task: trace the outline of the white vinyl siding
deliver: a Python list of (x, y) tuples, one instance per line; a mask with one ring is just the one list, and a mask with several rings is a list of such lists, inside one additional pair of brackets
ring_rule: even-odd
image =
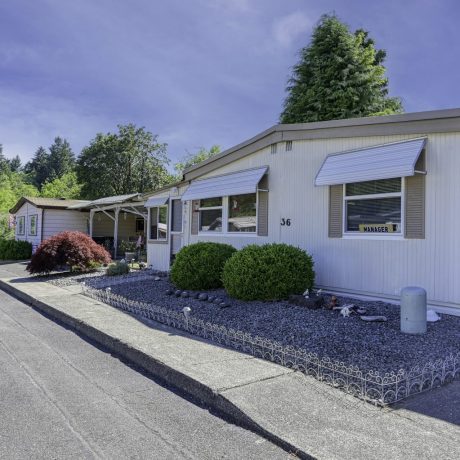
[[(270, 155), (270, 146), (203, 176), (203, 178), (269, 165), (270, 177), (268, 237), (258, 237), (239, 235), (220, 235), (219, 241), (230, 244), (238, 248), (255, 243), (282, 242), (306, 249), (314, 258), (317, 284), (330, 289), (398, 298), (401, 287), (416, 284), (427, 289), (429, 301), (440, 305), (457, 305), (460, 309), (460, 239), (457, 234), (460, 225), (458, 213), (452, 212), (452, 204), (460, 202), (460, 182), (457, 175), (460, 170), (460, 133), (435, 133), (423, 132), (417, 134), (302, 140), (296, 140), (289, 155)], [(426, 164), (424, 212), (424, 238), (368, 239), (329, 238), (329, 187), (314, 187), (315, 175), (329, 154), (393, 142), (398, 142), (422, 136), (427, 136), (425, 160)], [(215, 237), (191, 234), (185, 244), (208, 240), (215, 241)], [(280, 218), (292, 218), (292, 223), (290, 227), (280, 225)]]

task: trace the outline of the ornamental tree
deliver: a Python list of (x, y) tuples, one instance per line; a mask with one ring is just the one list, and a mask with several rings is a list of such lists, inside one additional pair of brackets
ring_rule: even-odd
[(73, 231), (66, 231), (57, 234), (42, 242), (37, 249), (26, 268), (32, 274), (48, 273), (56, 269), (67, 266), (71, 269), (87, 270), (91, 268), (96, 264), (108, 264), (111, 260), (110, 253), (100, 245), (87, 235), (81, 232)]
[(290, 123), (311, 122), (398, 113), (404, 111), (400, 99), (388, 96), (388, 79), (385, 75), (386, 70), (383, 65), (386, 55), (386, 51), (375, 48), (374, 40), (370, 38), (367, 31), (360, 29), (353, 32), (334, 15), (324, 15), (313, 32), (310, 44), (300, 50), (300, 59), (294, 67), (286, 89), (288, 94), (284, 102), (284, 109), (280, 116), (280, 123)]

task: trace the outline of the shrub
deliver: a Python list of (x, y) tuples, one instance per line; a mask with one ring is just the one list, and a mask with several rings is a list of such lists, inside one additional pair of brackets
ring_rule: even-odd
[(183, 247), (178, 253), (171, 269), (171, 279), (176, 286), (182, 289), (188, 289), (193, 290), (217, 288), (222, 286), (222, 271), (225, 263), (236, 251), (235, 247), (225, 244), (210, 242), (200, 242)]
[(314, 284), (314, 278), (313, 261), (311, 256), (301, 249), (285, 244), (267, 244), (262, 246), (254, 245), (248, 245), (236, 253), (226, 262), (223, 272), (223, 284), (229, 295), (236, 298), (247, 300), (278, 300), (287, 298), (291, 294), (302, 294), (307, 288), (311, 289)]
[(30, 242), (24, 241), (8, 240), (4, 239), (0, 239), (0, 260), (25, 260), (30, 258), (32, 253), (32, 246)]
[(130, 268), (128, 264), (124, 261), (116, 261), (118, 262), (109, 265), (105, 273), (109, 276), (115, 276), (122, 275), (126, 274), (130, 272)]
[(48, 273), (55, 269), (66, 266), (84, 271), (89, 269), (96, 263), (106, 264), (110, 262), (111, 258), (109, 253), (101, 246), (96, 243), (87, 235), (81, 232), (67, 231), (55, 235), (40, 244), (27, 267), (27, 269), (31, 274), (44, 273)]

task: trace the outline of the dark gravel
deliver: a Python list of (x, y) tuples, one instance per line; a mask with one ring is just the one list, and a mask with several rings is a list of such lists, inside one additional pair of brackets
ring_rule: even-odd
[[(451, 353), (460, 352), (460, 317), (448, 315), (441, 315), (441, 321), (427, 324), (428, 330), (425, 335), (409, 335), (400, 333), (399, 307), (385, 302), (364, 301), (348, 298), (338, 298), (341, 305), (352, 303), (367, 309), (367, 315), (385, 315), (389, 321), (382, 323), (370, 323), (362, 321), (357, 314), (344, 319), (338, 312), (323, 309), (313, 310), (293, 305), (283, 301), (279, 302), (241, 301), (229, 298), (224, 290), (206, 291), (210, 296), (219, 299), (219, 304), (194, 298), (195, 292), (189, 290), (189, 296), (175, 296), (176, 289), (164, 275), (158, 280), (150, 279), (138, 282), (134, 281), (111, 286), (112, 293), (119, 294), (131, 299), (150, 303), (180, 312), (186, 306), (190, 307), (192, 315), (203, 320), (277, 341), (283, 344), (305, 349), (322, 357), (327, 357), (357, 366), (363, 371), (373, 370), (382, 373), (409, 369), (414, 366), (444, 358)], [(172, 295), (166, 295), (167, 290), (172, 291)], [(230, 306), (222, 306), (222, 301)]]

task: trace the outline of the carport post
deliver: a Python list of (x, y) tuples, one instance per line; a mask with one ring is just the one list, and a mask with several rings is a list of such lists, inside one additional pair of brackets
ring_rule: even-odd
[(92, 239), (93, 231), (93, 226), (94, 210), (92, 209), (90, 210), (89, 223), (89, 235)]
[(118, 220), (120, 209), (121, 208), (115, 208), (114, 213), (115, 217), (114, 222), (114, 258), (115, 260), (117, 256), (117, 252), (118, 232)]

